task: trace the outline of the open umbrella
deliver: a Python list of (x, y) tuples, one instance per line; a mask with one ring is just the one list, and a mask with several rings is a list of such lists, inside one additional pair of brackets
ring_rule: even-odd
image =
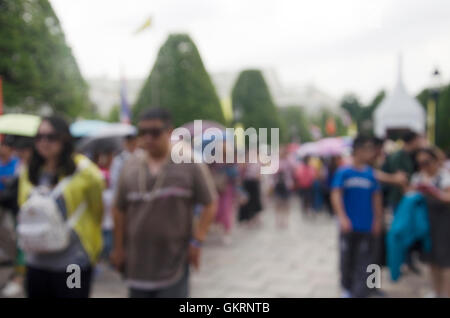
[(301, 145), (297, 152), (297, 155), (300, 157), (311, 156), (315, 156), (320, 154), (319, 150), (319, 146), (317, 142), (309, 142)]
[(131, 135), (136, 135), (137, 133), (137, 129), (133, 126), (129, 124), (119, 123), (112, 123), (102, 127), (95, 132), (96, 133), (91, 134), (91, 137), (99, 138), (116, 137), (125, 137)]
[(334, 138), (325, 138), (317, 142), (318, 143), (319, 153), (322, 156), (329, 156), (342, 155), (345, 151), (346, 148), (342, 138), (336, 137)]
[(107, 137), (103, 138), (89, 138), (81, 140), (77, 145), (76, 149), (80, 152), (86, 154), (90, 157), (97, 153), (114, 153), (119, 152), (122, 148), (122, 138), (118, 137)]
[(35, 137), (36, 133), (42, 119), (38, 116), (26, 114), (6, 114), (0, 116), (0, 133), (12, 135), (30, 137)]
[(108, 122), (97, 120), (81, 120), (73, 123), (70, 127), (70, 131), (73, 137), (79, 138), (80, 137), (85, 137), (94, 135), (97, 132), (103, 128), (104, 128), (110, 125)]
[(85, 138), (79, 142), (77, 146), (77, 150), (84, 153), (116, 152), (122, 150), (122, 142), (124, 137), (131, 135), (136, 135), (137, 131), (135, 127), (128, 124), (115, 123), (113, 124), (108, 124), (94, 132), (90, 136)]
[[(205, 131), (210, 128), (216, 128), (225, 133), (226, 128), (222, 125), (214, 121), (205, 120), (201, 120), (201, 127), (195, 127), (195, 121), (185, 124), (181, 127), (185, 128), (189, 131), (191, 138), (197, 137), (201, 134), (201, 138), (197, 139), (193, 139), (194, 143), (193, 147), (197, 150), (204, 149), (206, 145), (215, 140), (214, 136), (206, 138), (204, 135)], [(223, 135), (225, 140), (227, 136)]]

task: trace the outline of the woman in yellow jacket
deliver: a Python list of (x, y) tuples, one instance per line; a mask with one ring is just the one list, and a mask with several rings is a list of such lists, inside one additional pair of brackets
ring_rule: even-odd
[[(54, 116), (43, 118), (36, 135), (34, 149), (29, 165), (22, 170), (19, 181), (19, 205), (24, 205), (34, 188), (45, 189), (50, 192), (64, 177), (72, 176), (62, 192), (55, 200), (65, 220), (71, 217), (82, 203), (84, 208), (70, 230), (70, 238), (67, 247), (60, 251), (47, 253), (26, 253), (25, 257), (27, 269), (25, 287), (28, 297), (44, 297), (85, 298), (89, 297), (91, 283), (92, 269), (102, 248), (101, 224), (103, 209), (102, 202), (103, 180), (100, 172), (94, 164), (85, 157), (74, 153), (74, 143), (69, 130), (68, 124), (61, 118)], [(69, 277), (73, 274), (80, 277)], [(82, 164), (84, 169), (79, 169)]]

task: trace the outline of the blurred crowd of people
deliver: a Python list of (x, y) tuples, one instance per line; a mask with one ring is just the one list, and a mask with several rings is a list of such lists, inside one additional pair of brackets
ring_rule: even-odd
[[(273, 189), (279, 226), (284, 227), (288, 225), (289, 197), (299, 195), (302, 213), (306, 218), (320, 212), (336, 215), (340, 228), (340, 262), (342, 297), (363, 297), (384, 295), (379, 289), (371, 289), (366, 285), (367, 267), (371, 264), (390, 267), (393, 280), (397, 280), (403, 261), (411, 271), (419, 274), (418, 259), (429, 264), (433, 289), (428, 296), (450, 297), (450, 234), (450, 161), (443, 151), (429, 145), (423, 137), (411, 131), (405, 131), (402, 137), (401, 147), (389, 153), (385, 151), (387, 141), (375, 137), (357, 136), (353, 142), (353, 151), (351, 156), (336, 156), (322, 157), (306, 156), (299, 159), (294, 155), (289, 155), (284, 148), (280, 154), (280, 168), (273, 180), (274, 184)], [(426, 219), (417, 219), (421, 214), (417, 211), (418, 205), (427, 207)], [(426, 228), (425, 234), (419, 233), (419, 227)], [(431, 242), (431, 246), (425, 246), (427, 242)]]
[[(77, 152), (67, 122), (56, 116), (43, 118), (35, 138), (4, 136), (0, 146), (0, 219), (2, 225), (0, 263), (14, 264), (16, 271), (2, 292), (5, 297), (19, 296), (24, 288), (27, 297), (88, 297), (93, 279), (102, 266), (112, 266), (121, 273), (129, 289), (129, 297), (188, 297), (190, 265), (198, 269), (203, 244), (210, 228), (221, 233), (224, 246), (232, 243), (232, 231), (237, 222), (247, 228), (262, 228), (261, 213), (268, 203), (267, 198), (271, 193), (278, 228), (288, 227), (292, 198), (301, 202), (301, 212), (305, 221), (314, 219), (319, 212), (336, 218), (340, 228), (339, 245), (342, 293), (343, 297), (365, 297), (376, 294), (366, 286), (367, 266), (371, 264), (385, 265), (390, 262), (386, 239), (392, 224), (413, 222), (409, 213), (400, 212), (411, 199), (409, 193), (421, 193), (428, 210), (429, 231), (431, 246), (425, 254), (418, 238), (406, 244), (405, 261), (411, 269), (417, 271), (417, 253), (430, 264), (434, 296), (450, 298), (450, 170), (448, 158), (439, 149), (428, 146), (422, 137), (412, 132), (404, 133), (402, 149), (389, 154), (385, 153), (384, 140), (359, 135), (354, 139), (352, 156), (305, 156), (300, 158), (286, 147), (281, 147), (278, 173), (269, 176), (260, 174), (261, 162), (248, 162), (254, 148), (246, 151), (246, 163), (175, 163), (171, 158), (171, 133), (173, 128), (171, 114), (163, 109), (153, 108), (140, 115), (137, 133), (124, 136), (122, 151), (94, 151), (88, 155)], [(78, 265), (81, 271), (81, 288), (67, 288), (67, 267), (70, 263)], [(400, 243), (394, 238), (392, 244), (398, 247)]]

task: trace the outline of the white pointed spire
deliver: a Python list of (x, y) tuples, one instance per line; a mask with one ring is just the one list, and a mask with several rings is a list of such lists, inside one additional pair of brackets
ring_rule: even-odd
[(375, 132), (378, 136), (382, 137), (386, 135), (387, 131), (391, 129), (410, 129), (419, 133), (424, 133), (425, 127), (425, 113), (423, 108), (416, 99), (408, 95), (405, 88), (403, 80), (403, 63), (402, 55), (399, 53), (398, 60), (398, 75), (397, 82), (394, 88), (376, 109), (374, 114)]
[(398, 67), (397, 81), (396, 85), (398, 89), (399, 88), (403, 90), (405, 90), (405, 88), (403, 80), (403, 57), (402, 53), (399, 53), (398, 58)]

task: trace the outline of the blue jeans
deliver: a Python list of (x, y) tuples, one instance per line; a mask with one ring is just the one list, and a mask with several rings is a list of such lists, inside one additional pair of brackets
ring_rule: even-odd
[(114, 238), (113, 235), (113, 231), (111, 230), (102, 230), (103, 242), (102, 258), (108, 260), (113, 247)]

